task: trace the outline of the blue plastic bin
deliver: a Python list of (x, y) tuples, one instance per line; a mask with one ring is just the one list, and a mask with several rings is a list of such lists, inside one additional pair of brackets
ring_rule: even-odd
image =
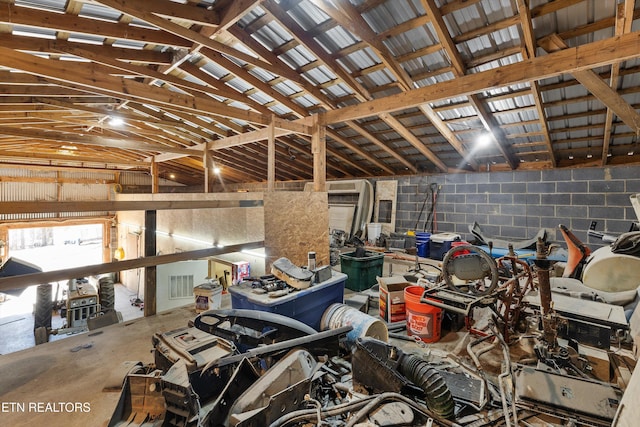
[(430, 254), (430, 241), (431, 233), (427, 232), (415, 232), (416, 242), (416, 247), (418, 257), (428, 258)]
[(228, 290), (231, 296), (231, 305), (233, 309), (249, 309), (275, 313), (295, 319), (319, 331), (321, 318), (326, 309), (333, 303), (344, 303), (344, 284), (347, 278), (345, 274), (333, 271), (331, 279), (313, 285), (307, 289), (294, 291), (285, 296), (272, 298), (267, 294), (253, 294), (250, 282), (242, 282), (238, 285), (230, 286)]

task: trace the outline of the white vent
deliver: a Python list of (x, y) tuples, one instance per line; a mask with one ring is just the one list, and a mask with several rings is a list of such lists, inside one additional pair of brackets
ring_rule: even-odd
[(169, 277), (169, 299), (174, 299), (189, 298), (193, 297), (194, 281), (194, 275), (173, 275)]

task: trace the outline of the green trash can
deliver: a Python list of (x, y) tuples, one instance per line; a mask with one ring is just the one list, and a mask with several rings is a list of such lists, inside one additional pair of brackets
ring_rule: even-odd
[(345, 287), (351, 290), (358, 291), (362, 291), (370, 288), (377, 283), (377, 277), (382, 275), (384, 259), (384, 253), (366, 251), (364, 256), (356, 257), (356, 252), (346, 253), (340, 255), (341, 267), (341, 272), (348, 276), (345, 283)]

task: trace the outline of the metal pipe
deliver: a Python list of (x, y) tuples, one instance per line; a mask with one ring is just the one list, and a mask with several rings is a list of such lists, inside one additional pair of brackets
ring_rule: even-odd
[(549, 348), (557, 348), (557, 318), (554, 316), (552, 306), (552, 295), (550, 281), (550, 268), (551, 262), (547, 260), (546, 249), (543, 240), (539, 237), (536, 247), (536, 258), (534, 262), (537, 268), (538, 282), (542, 315), (542, 322), (544, 338)]
[[(505, 412), (505, 420), (508, 426), (510, 426), (510, 421), (508, 405), (506, 401), (506, 392), (505, 379), (510, 376), (513, 384), (512, 370), (509, 350), (508, 346), (494, 324), (490, 322), (489, 327), (492, 331), (500, 344), (501, 344), (503, 352), (503, 356), (505, 363), (505, 370), (498, 377), (503, 409)], [(515, 399), (511, 398), (514, 427), (518, 427), (517, 409), (515, 403)]]
[(538, 280), (542, 314), (545, 316), (550, 313), (551, 309), (551, 299), (552, 301), (549, 269), (546, 253), (546, 249), (542, 239), (538, 239), (536, 246), (536, 258), (535, 263), (538, 268)]

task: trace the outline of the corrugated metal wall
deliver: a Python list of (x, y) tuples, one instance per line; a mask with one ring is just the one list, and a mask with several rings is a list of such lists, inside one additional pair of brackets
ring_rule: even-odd
[[(25, 201), (64, 201), (109, 200), (115, 178), (115, 173), (97, 172), (78, 172), (66, 171), (57, 173), (53, 172), (14, 168), (0, 168), (0, 194), (0, 202)], [(37, 220), (43, 220), (57, 218), (100, 216), (108, 215), (108, 212), (87, 212), (79, 213), (75, 213), (0, 214), (0, 221)]]

